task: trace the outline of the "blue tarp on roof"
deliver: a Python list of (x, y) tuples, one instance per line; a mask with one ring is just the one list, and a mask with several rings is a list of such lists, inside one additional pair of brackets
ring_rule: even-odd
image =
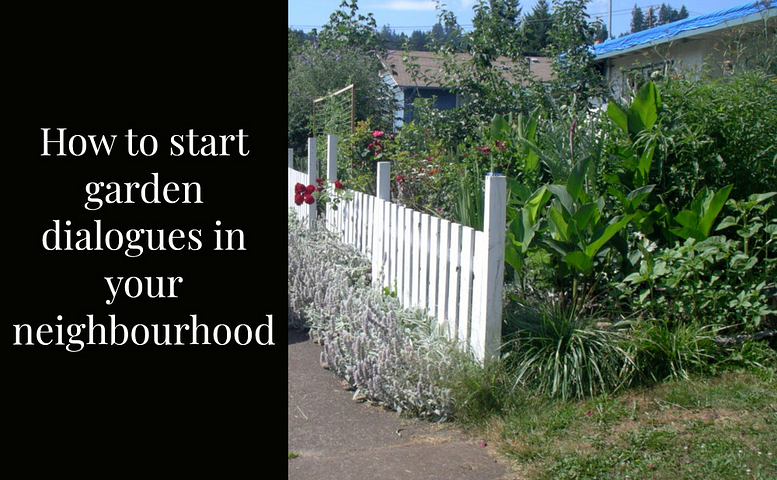
[(760, 1), (752, 0), (748, 3), (715, 12), (677, 21), (617, 38), (608, 40), (592, 47), (593, 53), (597, 56), (616, 51), (623, 50), (673, 37), (687, 31), (714, 26), (726, 21), (743, 17), (747, 15), (776, 7), (769, 2), (764, 3)]

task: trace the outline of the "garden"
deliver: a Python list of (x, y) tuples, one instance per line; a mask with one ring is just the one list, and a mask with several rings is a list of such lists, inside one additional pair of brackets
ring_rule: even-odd
[(483, 178), (487, 172), (499, 172), (509, 179), (501, 357), (485, 365), (477, 364), (441, 334), (423, 311), (402, 308), (392, 291), (371, 288), (369, 260), (341, 243), (322, 226), (311, 231), (289, 216), (289, 326), (307, 329), (323, 347), (322, 362), (347, 381), (355, 393), (385, 407), (433, 421), (454, 420), (486, 437), (533, 478), (772, 478), (777, 476), (777, 93), (777, 77), (771, 64), (722, 77), (702, 75), (690, 80), (667, 70), (642, 81), (628, 101), (594, 102), (596, 81), (578, 90), (535, 85), (512, 93), (523, 100), (508, 112), (490, 108), (500, 103), (482, 83), (467, 107), (441, 113), (425, 100), (416, 101), (414, 120), (394, 134), (377, 119), (365, 118), (340, 142), (341, 187), (372, 193), (376, 161), (392, 162), (392, 201), (475, 228), (482, 227)]

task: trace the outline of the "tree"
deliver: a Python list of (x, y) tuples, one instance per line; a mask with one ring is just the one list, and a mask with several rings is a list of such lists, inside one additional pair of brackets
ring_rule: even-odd
[(684, 5), (681, 7), (680, 11), (678, 11), (672, 7), (664, 3), (663, 2), (660, 8), (659, 7), (657, 22), (658, 25), (662, 25), (686, 18), (688, 17), (688, 12)]
[(630, 25), (630, 33), (635, 33), (646, 29), (646, 21), (642, 9), (635, 4), (632, 10), (632, 17)]
[(292, 30), (290, 27), (288, 30), (288, 70), (290, 72), (293, 60), (301, 51), (303, 43), (304, 32), (300, 30)]
[(438, 22), (433, 26), (431, 31), (430, 36), (434, 41), (441, 42), (445, 40), (445, 33), (442, 25)]
[(599, 42), (604, 42), (609, 38), (609, 34), (607, 26), (602, 23), (599, 23), (596, 28), (594, 35), (594, 43)]
[(364, 16), (358, 14), (356, 0), (344, 2), (340, 6), (349, 8), (349, 12), (339, 10), (330, 16), (330, 22), (322, 27), (320, 34), (313, 30), (314, 40), (304, 42), (293, 54), (290, 47), (288, 79), (288, 143), (290, 148), (304, 148), (308, 137), (313, 133), (310, 125), (314, 100), (353, 84), (355, 93), (355, 121), (370, 119), (377, 128), (387, 129), (391, 124), (390, 112), (391, 108), (388, 87), (378, 74), (381, 69), (378, 35), (372, 15)]
[(589, 23), (586, 11), (587, 0), (554, 0), (554, 18), (553, 27), (549, 33), (550, 43), (548, 51), (553, 60), (553, 70), (555, 77), (553, 81), (554, 94), (563, 104), (572, 105), (575, 100), (585, 102), (599, 96), (605, 83), (601, 73), (594, 64), (595, 59), (591, 49), (600, 22)]
[(323, 26), (318, 38), (319, 42), (327, 48), (350, 48), (355, 47), (364, 51), (376, 50), (379, 45), (376, 23), (372, 14), (363, 15), (358, 13), (357, 0), (343, 0), (337, 10), (331, 14), (329, 22)]
[(521, 8), (518, 0), (491, 0), (487, 2), (481, 0), (472, 8), (476, 11), (473, 20), (473, 30), (470, 35), (467, 45), (472, 56), (487, 66), (501, 55), (515, 60), (522, 52), (520, 21)]
[(382, 49), (401, 49), (407, 40), (407, 36), (404, 34), (398, 34), (391, 29), (389, 25), (385, 25), (381, 30), (378, 36), (378, 41)]
[(524, 47), (526, 52), (532, 54), (541, 54), (548, 45), (548, 33), (552, 26), (553, 20), (549, 5), (547, 0), (538, 0), (531, 13), (525, 16), (523, 20), (522, 25), (524, 40)]
[(411, 34), (408, 43), (408, 47), (412, 50), (424, 50), (427, 42), (427, 36), (422, 31), (418, 30), (414, 30)]
[[(496, 115), (527, 111), (532, 107), (526, 98), (528, 90), (522, 80), (528, 78), (528, 64), (525, 57), (521, 32), (521, 9), (518, 0), (479, 0), (474, 7), (473, 31), (463, 32), (458, 25), (454, 15), (441, 7), (439, 17), (447, 38), (441, 44), (436, 39), (432, 42), (440, 67), (436, 80), (463, 100), (456, 108), (434, 113), (437, 120), (446, 125), (445, 140), (458, 141), (491, 120)], [(429, 80), (421, 69), (416, 69), (416, 74), (421, 82)], [(469, 55), (458, 55), (463, 52)]]

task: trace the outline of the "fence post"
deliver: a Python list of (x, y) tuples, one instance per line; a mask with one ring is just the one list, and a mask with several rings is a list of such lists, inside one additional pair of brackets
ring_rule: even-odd
[(331, 183), (337, 180), (337, 159), (338, 137), (335, 135), (331, 134), (327, 136), (327, 180)]
[(386, 204), (389, 200), (389, 182), (390, 166), (389, 162), (382, 161), (377, 163), (377, 182), (376, 189), (378, 201), (374, 202), (374, 222), (372, 242), (372, 275), (373, 283), (377, 286), (382, 288), (384, 280), (389, 277), (386, 269), (387, 263), (385, 253), (387, 251), (388, 235), (388, 227), (387, 208)]
[(293, 168), (293, 150), (292, 148), (288, 148), (288, 168)]
[(390, 174), (390, 163), (386, 161), (382, 161), (377, 163), (377, 181), (376, 190), (378, 198), (386, 201), (390, 200), (389, 194)]
[(483, 289), (481, 299), (481, 325), (473, 326), (472, 333), (473, 350), (483, 363), (487, 363), (497, 357), (501, 342), (502, 305), (505, 241), (506, 215), (506, 177), (500, 174), (487, 174), (485, 188), (484, 232), (487, 240), (487, 252), (483, 267)]
[[(308, 137), (308, 166), (307, 170), (308, 176), (308, 183), (312, 185), (317, 177), (316, 143), (316, 137)], [(308, 225), (310, 229), (314, 228), (316, 217), (317, 205), (315, 203), (307, 205), (308, 213)]]

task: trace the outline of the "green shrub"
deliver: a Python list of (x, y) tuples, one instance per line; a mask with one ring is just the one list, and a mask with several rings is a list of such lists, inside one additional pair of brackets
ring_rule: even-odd
[(767, 218), (773, 194), (752, 195), (748, 201), (728, 201), (729, 214), (716, 225), (714, 233), (724, 232), (732, 236), (716, 235), (700, 239), (689, 237), (684, 242), (650, 252), (645, 250), (638, 270), (627, 277), (617, 286), (630, 298), (635, 309), (646, 311), (648, 316), (663, 318), (673, 322), (695, 322), (700, 325), (718, 325), (727, 329), (727, 334), (748, 333), (775, 327), (776, 306), (773, 299), (766, 294), (766, 288), (774, 285), (777, 272), (777, 220)]
[(757, 71), (751, 71), (713, 80), (700, 81), (668, 80), (660, 85), (666, 109), (664, 122), (674, 140), (674, 147), (665, 161), (661, 185), (668, 203), (678, 205), (689, 202), (703, 186), (716, 190), (729, 184), (733, 185), (732, 198), (745, 198), (752, 194), (772, 191), (777, 183), (777, 120), (777, 76)]

